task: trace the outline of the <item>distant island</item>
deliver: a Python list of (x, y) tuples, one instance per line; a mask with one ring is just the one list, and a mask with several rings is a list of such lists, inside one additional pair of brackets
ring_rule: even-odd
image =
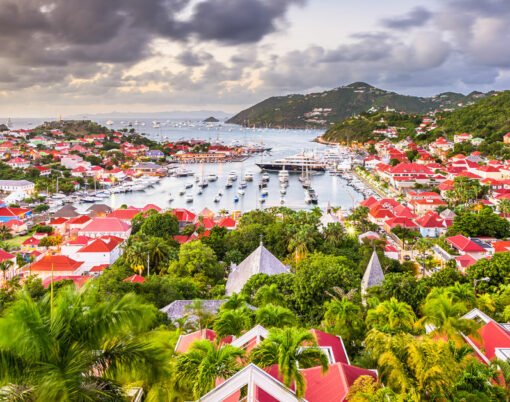
[(245, 126), (281, 128), (311, 128), (322, 129), (329, 128), (337, 123), (366, 111), (395, 112), (402, 112), (410, 114), (424, 114), (436, 110), (448, 110), (452, 111), (473, 103), (493, 93), (473, 92), (467, 95), (451, 92), (447, 92), (431, 97), (420, 97), (403, 95), (377, 88), (363, 82), (358, 82), (319, 93), (289, 95), (269, 98), (251, 107), (240, 112), (226, 122)]
[(8, 131), (9, 129), (9, 127), (8, 126), (4, 124), (0, 124), (0, 132), (4, 131)]
[(212, 116), (210, 117), (209, 117), (202, 122), (209, 123), (215, 123), (219, 122), (219, 120)]

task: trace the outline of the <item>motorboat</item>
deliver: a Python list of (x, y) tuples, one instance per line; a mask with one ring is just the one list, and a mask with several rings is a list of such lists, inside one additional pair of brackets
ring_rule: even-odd
[(245, 194), (245, 190), (241, 189), (238, 189), (237, 193), (242, 196), (243, 195)]
[(214, 202), (217, 203), (221, 202), (220, 201), (220, 197), (218, 196), (217, 196), (214, 198)]
[(234, 201), (235, 203), (239, 202), (239, 197), (237, 196), (234, 197)]
[(239, 183), (239, 188), (246, 188), (247, 186), (247, 182), (244, 180), (240, 180)]
[(233, 185), (232, 181), (231, 180), (227, 180), (226, 185), (225, 183), (225, 188), (227, 188), (227, 189), (232, 187)]
[(285, 195), (287, 191), (286, 188), (282, 188), (284, 187), (280, 188), (280, 194)]
[(185, 186), (186, 189), (189, 189), (193, 187), (193, 183), (186, 183)]
[(209, 182), (213, 182), (218, 180), (218, 176), (215, 174), (209, 174), (208, 176), (207, 174), (207, 179)]
[(259, 200), (260, 203), (265, 203), (265, 201), (266, 201), (264, 197), (260, 197)]
[(253, 181), (254, 177), (254, 176), (253, 172), (249, 171), (245, 172), (244, 176), (244, 180), (247, 182)]
[(268, 195), (268, 190), (262, 190), (261, 193), (261, 195), (266, 196)]
[(314, 189), (310, 188), (309, 187), (305, 193), (305, 202), (308, 204), (317, 204), (318, 202), (318, 197)]
[(289, 157), (271, 162), (265, 163), (257, 163), (257, 166), (261, 169), (267, 171), (276, 171), (287, 170), (293, 172), (298, 172), (302, 171), (306, 168), (311, 171), (325, 172), (327, 167), (325, 162), (318, 159), (315, 155), (303, 153)]
[(233, 171), (229, 173), (228, 178), (228, 179), (232, 181), (236, 181), (238, 177), (236, 173)]
[(269, 181), (270, 179), (270, 177), (268, 173), (264, 173), (262, 176), (262, 180), (265, 181)]
[(168, 201), (171, 203), (174, 199), (172, 195), (170, 195)]
[(179, 195), (183, 196), (186, 192), (186, 189), (185, 188), (181, 188), (183, 189), (179, 190)]
[(189, 194), (186, 197), (186, 202), (189, 203), (193, 202), (193, 195)]

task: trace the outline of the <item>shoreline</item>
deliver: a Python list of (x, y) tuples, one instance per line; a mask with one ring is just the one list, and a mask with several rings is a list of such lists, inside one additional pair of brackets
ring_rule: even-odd
[(325, 145), (337, 145), (338, 143), (339, 142), (329, 141), (328, 141), (324, 139), (321, 137), (317, 137), (311, 141), (314, 142)]

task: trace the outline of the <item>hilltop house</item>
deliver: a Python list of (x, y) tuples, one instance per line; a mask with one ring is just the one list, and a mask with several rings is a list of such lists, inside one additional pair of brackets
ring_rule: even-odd
[(22, 192), (28, 194), (32, 194), (35, 189), (35, 184), (29, 181), (25, 180), (0, 180), (0, 191), (9, 193), (16, 192)]

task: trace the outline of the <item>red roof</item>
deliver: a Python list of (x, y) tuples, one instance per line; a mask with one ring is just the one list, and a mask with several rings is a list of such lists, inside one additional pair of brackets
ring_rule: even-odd
[(402, 227), (403, 228), (416, 228), (417, 226), (413, 220), (408, 218), (402, 217), (395, 217), (389, 219), (385, 221), (385, 225), (387, 225), (392, 229), (398, 226)]
[(144, 212), (146, 212), (150, 210), (156, 210), (157, 212), (161, 212), (162, 210), (161, 208), (153, 204), (148, 204), (141, 210)]
[(139, 275), (136, 274), (124, 279), (123, 281), (134, 283), (143, 283), (145, 280), (145, 278)]
[(470, 255), (468, 254), (464, 254), (466, 255), (462, 255), (454, 258), (459, 262), (459, 263), (462, 268), (466, 268), (476, 263), (478, 261)]
[(62, 255), (46, 255), (38, 261), (31, 264), (31, 271), (74, 271), (81, 266), (83, 262), (76, 261), (66, 256)]
[(11, 207), (1, 207), (0, 210), (0, 216), (5, 217), (16, 217), (23, 216), (27, 213), (31, 211), (30, 209), (19, 208)]
[(10, 260), (16, 257), (12, 254), (0, 249), (0, 262), (2, 262), (6, 260)]
[(427, 175), (432, 174), (431, 170), (425, 166), (417, 163), (400, 163), (392, 168), (391, 171), (392, 174), (400, 174), (404, 173), (409, 174), (423, 174)]
[(105, 269), (109, 267), (109, 264), (100, 264), (102, 265), (98, 265), (91, 268), (89, 272), (101, 272), (105, 270)]
[(78, 251), (80, 253), (84, 252), (93, 253), (109, 253), (117, 247), (120, 242), (115, 240), (106, 241), (102, 239), (96, 239)]
[(330, 347), (331, 349), (336, 363), (343, 363), (348, 364), (349, 360), (341, 338), (338, 336), (326, 333), (315, 329), (310, 330), (316, 340), (318, 345), (322, 347)]
[(510, 241), (498, 241), (491, 243), (491, 244), (494, 249), (494, 252), (497, 253), (502, 252), (506, 252), (510, 251)]
[(130, 225), (123, 221), (117, 218), (111, 217), (103, 217), (101, 218), (96, 218), (89, 223), (86, 227), (81, 230), (84, 232), (114, 232), (125, 233), (130, 229)]
[(141, 209), (130, 208), (128, 209), (118, 209), (114, 211), (107, 216), (110, 218), (117, 218), (123, 220), (132, 220), (137, 214), (141, 212)]
[(87, 236), (78, 236), (74, 239), (66, 242), (65, 245), (84, 245), (88, 244), (91, 239), (92, 241), (92, 238)]
[(233, 219), (229, 217), (225, 217), (220, 220), (218, 224), (219, 227), (234, 228), (236, 227), (236, 221)]
[[(92, 276), (88, 276), (80, 275), (74, 276), (68, 275), (70, 276), (54, 276), (53, 279), (53, 283), (55, 283), (62, 280), (72, 280), (77, 288), (81, 288), (86, 282), (92, 278)], [(42, 283), (44, 287), (44, 288), (48, 288), (50, 285), (52, 281), (52, 277), (47, 277)]]
[(177, 217), (177, 218), (179, 222), (193, 222), (196, 216), (195, 214), (185, 209), (176, 209), (171, 212)]
[(307, 385), (305, 393), (305, 399), (309, 402), (343, 402), (348, 393), (350, 388), (359, 376), (370, 376), (377, 380), (377, 376), (374, 371), (357, 367), (342, 363), (330, 364), (328, 372), (323, 376), (321, 366), (304, 369), (301, 372), (305, 379)]
[(456, 248), (461, 251), (468, 252), (483, 252), (487, 251), (484, 248), (462, 235), (458, 235), (444, 239)]
[(489, 321), (488, 323), (481, 327), (478, 331), (482, 339), (482, 344), (475, 340), (470, 338), (473, 343), (478, 347), (483, 347), (485, 356), (490, 360), (493, 360), (496, 356), (496, 348), (510, 348), (510, 333), (507, 331), (500, 325), (494, 321)]
[(89, 216), (83, 215), (81, 216), (80, 216), (69, 219), (68, 224), (71, 225), (81, 225), (88, 222), (92, 220)]
[(68, 220), (68, 219), (61, 217), (59, 217), (49, 222), (49, 225), (61, 225), (67, 222)]
[(380, 205), (376, 205), (370, 209), (369, 214), (375, 219), (380, 219), (393, 218), (394, 214), (389, 210)]
[(27, 239), (21, 244), (24, 245), (39, 245), (40, 241), (40, 239), (37, 239), (33, 237), (31, 237)]
[[(207, 339), (208, 340), (213, 341), (216, 339), (216, 335), (215, 331), (208, 329), (202, 329), (204, 330), (194, 332), (189, 334), (180, 336), (175, 349), (176, 353), (186, 353), (190, 347), (195, 341)], [(232, 343), (232, 336), (227, 336), (221, 340), (222, 344)]]
[(425, 214), (419, 218), (414, 221), (419, 225), (417, 226), (419, 226), (423, 228), (446, 228), (443, 218), (435, 212), (434, 211), (430, 211)]
[(182, 244), (187, 242), (189, 238), (188, 236), (179, 235), (175, 235), (174, 238), (179, 244)]
[(362, 201), (359, 205), (365, 207), (371, 208), (373, 206), (378, 203), (378, 200), (374, 197), (372, 196)]

